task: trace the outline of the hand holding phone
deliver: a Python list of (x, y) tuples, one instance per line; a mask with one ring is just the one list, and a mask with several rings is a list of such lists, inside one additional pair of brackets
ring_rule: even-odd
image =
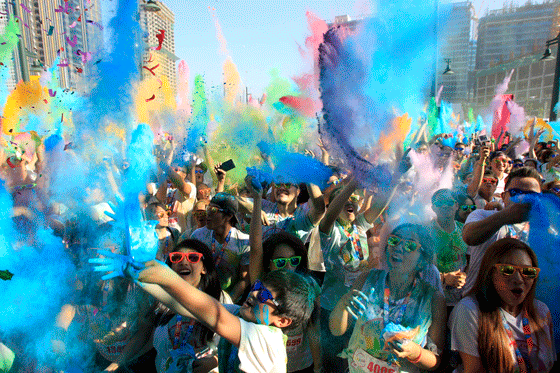
[(235, 168), (235, 165), (232, 159), (231, 159), (227, 161), (222, 163), (218, 168), (226, 172), (227, 172)]

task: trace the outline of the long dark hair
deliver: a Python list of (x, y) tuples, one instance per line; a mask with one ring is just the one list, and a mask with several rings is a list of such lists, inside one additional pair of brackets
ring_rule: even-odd
[[(467, 295), (472, 295), (476, 298), (480, 311), (480, 315), (478, 323), (478, 349), (482, 364), (486, 371), (503, 372), (513, 372), (515, 365), (508, 342), (509, 338), (503, 325), (500, 308), (502, 304), (500, 295), (496, 291), (492, 277), (495, 265), (500, 262), (505, 255), (512, 251), (517, 250), (523, 251), (530, 257), (533, 266), (538, 267), (538, 263), (536, 255), (532, 249), (522, 241), (512, 238), (503, 238), (489, 246), (482, 260), (476, 283), (473, 288)], [(535, 279), (530, 290), (523, 302), (522, 309), (526, 309), (531, 327), (537, 337), (542, 328), (542, 321), (535, 308), (534, 303), (537, 279)]]
[[(178, 251), (182, 249), (192, 249), (199, 253), (203, 254), (202, 261), (206, 273), (202, 274), (198, 288), (202, 291), (218, 300), (220, 299), (221, 289), (216, 268), (211, 250), (205, 243), (195, 239), (187, 239), (182, 241), (176, 246), (174, 250)], [(174, 315), (164, 306), (160, 305), (156, 311), (157, 313), (155, 325), (165, 325), (171, 320)], [(201, 333), (202, 340), (209, 342), (213, 338), (214, 332), (208, 328), (204, 326)], [(169, 257), (168, 255), (165, 260), (167, 265), (171, 265)]]

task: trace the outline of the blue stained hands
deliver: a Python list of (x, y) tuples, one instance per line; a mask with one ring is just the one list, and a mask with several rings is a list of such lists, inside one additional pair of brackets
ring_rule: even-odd
[(354, 289), (348, 292), (344, 297), (345, 308), (351, 316), (357, 319), (367, 310), (368, 304), (375, 290), (374, 288), (371, 288), (369, 292), (369, 296), (361, 291)]
[(107, 250), (100, 250), (97, 252), (105, 258), (97, 258), (89, 259), (89, 263), (95, 264), (94, 269), (95, 272), (110, 272), (102, 277), (102, 280), (108, 280), (117, 277), (127, 277), (137, 281), (139, 273), (145, 266), (144, 263), (133, 260), (131, 256), (118, 254), (112, 252)]
[(104, 257), (89, 259), (89, 263), (94, 264), (94, 272), (110, 272), (101, 277), (104, 281), (116, 277), (128, 277), (136, 280), (140, 271), (145, 267), (144, 263), (151, 260), (155, 259), (159, 247), (159, 243), (155, 228), (157, 221), (146, 221), (142, 220), (139, 206), (136, 202), (130, 203), (122, 200), (117, 197), (117, 205), (109, 204), (115, 214), (105, 213), (115, 220), (115, 226), (123, 228), (125, 236), (125, 249), (123, 254), (118, 254), (108, 250), (99, 249), (98, 254)]

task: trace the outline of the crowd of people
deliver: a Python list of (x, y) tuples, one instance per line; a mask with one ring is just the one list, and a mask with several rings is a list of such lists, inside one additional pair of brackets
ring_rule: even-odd
[[(552, 316), (546, 304), (534, 298), (540, 271), (536, 254), (528, 244), (530, 203), (516, 203), (515, 196), (546, 194), (560, 198), (560, 160), (557, 141), (537, 142), (542, 133), (529, 132), (529, 151), (516, 155), (516, 141), (489, 140), (477, 135), (448, 147), (442, 135), (414, 143), (393, 160), (396, 176), (390, 188), (369, 188), (321, 144), (322, 154), (317, 157), (333, 171), (325, 185), (272, 182), (264, 185), (248, 174), (244, 185), (233, 185), (227, 175), (232, 163), (216, 163), (204, 150), (186, 162), (176, 162), (174, 142), (153, 147), (158, 166), (139, 197), (141, 212), (158, 243), (155, 258), (134, 269), (121, 265), (128, 233), (117, 226), (105, 211), (116, 214), (115, 200), (95, 184), (86, 189), (88, 208), (77, 214), (62, 203), (54, 203), (44, 195), (50, 176), (43, 143), (38, 141), (32, 158), (11, 156), (2, 167), (2, 177), (13, 204), (12, 219), (16, 247), (26, 245), (41, 250), (39, 230), (47, 226), (62, 243), (75, 268), (71, 292), (53, 320), (48, 359), (28, 349), (29, 337), (0, 330), (1, 372), (61, 371), (150, 372), (419, 372), (424, 370), (446, 372), (551, 372), (556, 359)], [(412, 159), (427, 158), (443, 178), (447, 169), (452, 171), (445, 187), (440, 179), (430, 181), (429, 195), (415, 187), (427, 177)], [(103, 160), (107, 183), (118, 195), (118, 181), (127, 168)], [(80, 362), (73, 358), (71, 345), (78, 344), (92, 348)], [(2, 268), (0, 287), (14, 275), (9, 268)], [(262, 161), (274, 166), (264, 153)]]

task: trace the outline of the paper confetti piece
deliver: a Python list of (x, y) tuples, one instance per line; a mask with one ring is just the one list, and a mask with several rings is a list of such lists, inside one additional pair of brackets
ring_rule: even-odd
[(165, 38), (165, 30), (159, 30), (160, 33), (155, 35), (158, 41), (158, 47), (154, 50), (160, 50), (162, 49), (162, 45)]
[(73, 48), (75, 48), (77, 45), (77, 37), (75, 34), (72, 39), (71, 41), (67, 36), (66, 39), (67, 43)]
[(147, 102), (151, 101), (155, 99), (155, 93), (153, 96), (148, 99), (146, 99), (146, 103)]
[(22, 9), (26, 11), (27, 13), (31, 14), (31, 10), (26, 6), (23, 4), (21, 4)]
[(156, 75), (153, 70), (155, 70), (158, 66), (159, 68), (159, 64), (157, 64), (157, 65), (151, 68), (149, 68), (145, 66), (143, 66), (143, 68), (149, 71), (150, 71), (150, 73), (154, 76)]

